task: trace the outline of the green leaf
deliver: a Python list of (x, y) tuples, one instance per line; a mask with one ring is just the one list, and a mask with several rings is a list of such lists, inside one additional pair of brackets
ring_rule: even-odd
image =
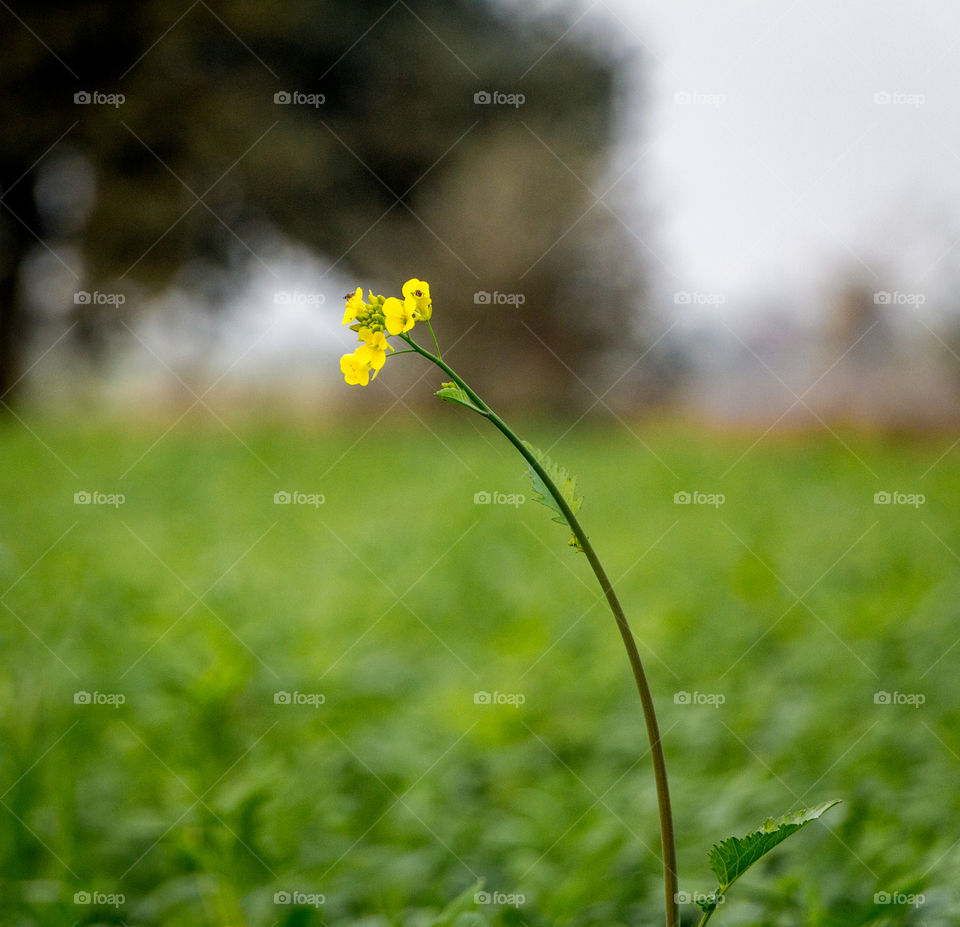
[[(532, 453), (556, 487), (575, 515), (579, 511), (583, 498), (576, 495), (578, 477), (570, 474), (567, 470), (537, 448), (528, 442), (523, 443)], [(528, 465), (527, 474), (533, 486), (534, 500), (551, 509), (554, 513), (553, 521), (570, 527), (561, 508), (541, 477), (532, 467)], [(582, 553), (582, 546), (571, 529), (571, 537), (567, 544)]]
[[(814, 807), (791, 813), (775, 819), (767, 819), (761, 828), (741, 838), (731, 837), (712, 847), (709, 853), (709, 864), (718, 880), (718, 887), (713, 897), (719, 897), (749, 868), (771, 850), (810, 822), (819, 818), (828, 810), (837, 804), (840, 800), (830, 800)], [(716, 907), (716, 901), (700, 903), (705, 911)]]
[(483, 887), (483, 879), (465, 889), (463, 893), (449, 903), (430, 924), (430, 927), (449, 927), (463, 914), (474, 910), (476, 906), (476, 895)]
[(486, 415), (487, 413), (473, 402), (468, 395), (460, 386), (453, 382), (441, 383), (441, 389), (436, 392), (436, 395), (443, 400), (461, 405), (481, 415)]

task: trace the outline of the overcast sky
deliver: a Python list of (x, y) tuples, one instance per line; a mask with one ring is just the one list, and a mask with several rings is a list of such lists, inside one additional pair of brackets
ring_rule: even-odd
[(627, 80), (628, 130), (618, 162), (624, 167), (644, 155), (611, 195), (611, 202), (639, 190), (651, 210), (642, 236), (661, 260), (664, 292), (679, 290), (724, 294), (726, 312), (735, 314), (787, 290), (800, 309), (813, 311), (818, 291), (849, 268), (882, 288), (890, 282), (919, 290), (936, 288), (955, 268), (960, 206), (960, 8), (955, 3), (893, 0), (727, 0), (723, 2), (628, 0), (579, 0), (572, 4), (544, 4), (575, 11), (572, 18), (582, 17), (570, 34), (613, 22), (623, 45), (643, 51), (643, 66)]

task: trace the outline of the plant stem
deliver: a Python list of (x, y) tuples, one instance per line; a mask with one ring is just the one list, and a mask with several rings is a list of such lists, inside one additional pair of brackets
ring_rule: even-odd
[(423, 349), (407, 335), (401, 335), (411, 348), (442, 369), (467, 395), (481, 411), (505, 436), (537, 474), (557, 503), (582, 549), (600, 585), (620, 632), (640, 696), (653, 763), (658, 801), (664, 870), (664, 889), (667, 927), (677, 927), (679, 921), (677, 897), (678, 883), (675, 841), (667, 773), (661, 738), (653, 699), (636, 643), (622, 607), (609, 579), (588, 537), (568, 503), (535, 455), (492, 409), (473, 391), (461, 377), (440, 358)]
[(438, 340), (432, 327), (430, 320), (428, 319), (426, 323), (432, 337), (437, 352), (436, 357), (442, 360), (442, 357)]

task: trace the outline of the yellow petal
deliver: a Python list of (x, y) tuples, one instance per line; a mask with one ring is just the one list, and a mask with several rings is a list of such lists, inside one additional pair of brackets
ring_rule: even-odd
[(385, 352), (372, 345), (366, 344), (356, 348), (355, 355), (361, 364), (373, 370), (378, 370), (385, 364)]
[(429, 284), (416, 278), (411, 278), (402, 286), (402, 291), (405, 298), (430, 299)]

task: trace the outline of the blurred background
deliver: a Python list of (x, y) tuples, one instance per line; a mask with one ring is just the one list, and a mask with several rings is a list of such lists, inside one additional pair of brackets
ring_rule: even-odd
[(620, 585), (657, 693), (674, 778), (684, 891), (709, 891), (709, 843), (800, 805), (840, 796), (845, 803), (715, 917), (716, 924), (955, 924), (960, 730), (956, 705), (960, 384), (960, 125), (955, 116), (957, 10), (940, 2), (767, 3), (491, 2), (52, 2), (37, 6), (2, 6), (0, 186), (0, 634), (4, 651), (0, 817), (4, 924), (630, 924), (659, 922), (658, 843), (651, 778), (626, 664), (587, 570), (529, 498), (519, 463), (496, 434), (433, 398), (440, 379), (414, 358), (393, 359), (370, 388), (345, 387), (337, 360), (356, 340), (341, 324), (343, 296), (358, 286), (391, 296), (409, 276), (430, 281), (436, 332), (448, 361), (532, 440), (582, 475), (585, 521)]
[[(908, 427), (954, 423), (957, 403), (958, 138), (950, 96), (960, 74), (949, 41), (953, 22), (935, 2), (921, 15), (894, 3), (852, 5), (842, 13), (820, 3), (702, 8), (604, 2), (592, 4), (282, 5), (75, 4), (46, 5), (42, 27), (11, 8), (6, 17), (2, 226), (0, 389), (9, 404), (22, 394), (60, 399), (181, 401), (218, 379), (207, 400), (264, 397), (326, 408), (347, 402), (326, 369), (348, 341), (334, 324), (341, 296), (358, 283), (389, 293), (411, 274), (430, 279), (442, 310), (436, 322), (448, 344), (472, 331), (459, 362), (496, 399), (557, 406), (594, 404), (584, 381), (616, 409), (635, 412), (666, 404), (714, 421), (816, 425), (816, 417)], [(479, 360), (495, 344), (500, 370)], [(783, 401), (804, 395), (784, 418)]]

